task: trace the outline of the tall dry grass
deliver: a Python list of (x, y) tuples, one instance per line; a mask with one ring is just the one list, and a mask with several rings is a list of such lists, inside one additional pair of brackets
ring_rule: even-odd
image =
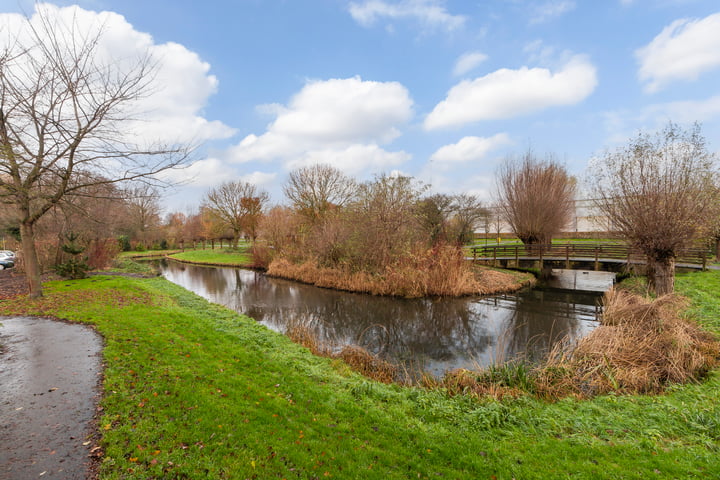
[(515, 278), (508, 274), (490, 270), (474, 271), (472, 265), (465, 260), (461, 250), (451, 245), (443, 245), (428, 249), (417, 249), (414, 253), (403, 256), (392, 264), (385, 267), (383, 272), (374, 274), (366, 271), (354, 271), (349, 267), (320, 267), (317, 260), (313, 259), (300, 263), (295, 263), (285, 258), (276, 258), (269, 264), (268, 275), (300, 281), (322, 287), (380, 295), (389, 295), (413, 298), (428, 296), (457, 296), (479, 294), (501, 293), (516, 290), (521, 286)]
[(660, 393), (670, 384), (694, 382), (700, 379), (712, 368), (717, 365), (720, 358), (720, 344), (714, 336), (683, 316), (687, 300), (676, 295), (668, 295), (655, 299), (650, 299), (625, 291), (613, 289), (605, 294), (602, 325), (578, 342), (572, 350), (556, 349), (538, 373), (538, 390), (543, 396), (552, 397), (567, 395), (590, 396), (612, 392), (632, 394), (639, 393)]
[(339, 353), (332, 355), (335, 358), (340, 358), (354, 370), (365, 376), (381, 382), (389, 384), (397, 380), (400, 372), (398, 367), (372, 354), (360, 346), (350, 345), (343, 348)]

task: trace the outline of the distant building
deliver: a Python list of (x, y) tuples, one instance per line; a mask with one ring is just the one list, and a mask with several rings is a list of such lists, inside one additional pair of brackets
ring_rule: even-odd
[[(564, 233), (598, 233), (611, 231), (609, 219), (600, 212), (592, 199), (580, 199), (575, 201), (575, 211), (572, 219), (562, 232)], [(512, 231), (509, 225), (500, 219), (498, 208), (491, 208), (488, 209), (490, 213), (484, 222), (476, 230), (477, 235), (483, 237), (496, 238), (498, 235), (503, 236), (512, 235)]]

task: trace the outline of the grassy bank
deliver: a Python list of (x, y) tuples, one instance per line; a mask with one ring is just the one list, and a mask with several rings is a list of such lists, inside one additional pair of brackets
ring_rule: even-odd
[(183, 252), (170, 254), (169, 257), (183, 262), (190, 263), (220, 266), (229, 266), (250, 267), (254, 267), (254, 261), (248, 246), (235, 249), (209, 249), (191, 250)]
[[(720, 419), (720, 376), (715, 371), (704, 384), (676, 387), (663, 396), (602, 396), (586, 402), (568, 398), (552, 404), (525, 397), (497, 402), (372, 382), (351, 372), (342, 362), (319, 358), (247, 318), (208, 302), (162, 279), (97, 277), (46, 284), (46, 297), (38, 301), (19, 299), (0, 303), (2, 313), (52, 315), (95, 325), (106, 339), (103, 411), (99, 426), (105, 451), (100, 476), (106, 479), (136, 478), (237, 479), (301, 478), (379, 479), (394, 478), (489, 478), (508, 479), (587, 478), (717, 478), (720, 474)], [(702, 323), (718, 331), (720, 307), (720, 271), (680, 276), (677, 289), (691, 298), (693, 311)]]

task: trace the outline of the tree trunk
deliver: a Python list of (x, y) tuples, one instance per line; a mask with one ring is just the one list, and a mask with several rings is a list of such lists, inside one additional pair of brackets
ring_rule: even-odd
[(41, 272), (35, 244), (34, 231), (34, 225), (22, 223), (20, 227), (24, 266), (26, 278), (30, 289), (29, 298), (39, 298), (43, 296), (41, 280)]
[(674, 292), (675, 257), (672, 257), (659, 259), (648, 256), (647, 261), (647, 272), (648, 288), (652, 291), (659, 297)]
[(720, 236), (715, 238), (715, 254), (717, 261), (720, 261)]

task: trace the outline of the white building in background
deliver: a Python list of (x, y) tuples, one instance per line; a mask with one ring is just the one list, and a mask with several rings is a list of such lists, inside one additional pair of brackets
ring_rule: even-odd
[(570, 225), (566, 227), (566, 231), (571, 232), (606, 232), (612, 230), (609, 219), (601, 213), (595, 204), (595, 200), (589, 199), (575, 200), (575, 211), (574, 218)]
[[(599, 210), (592, 199), (575, 200), (575, 211), (572, 219), (562, 232), (565, 233), (594, 233), (607, 232), (611, 230), (609, 220)], [(491, 214), (487, 221), (476, 229), (476, 234), (483, 235), (487, 234), (491, 238), (497, 236), (498, 233), (505, 235), (512, 234), (512, 230), (508, 224), (500, 219), (497, 208), (490, 208)]]

